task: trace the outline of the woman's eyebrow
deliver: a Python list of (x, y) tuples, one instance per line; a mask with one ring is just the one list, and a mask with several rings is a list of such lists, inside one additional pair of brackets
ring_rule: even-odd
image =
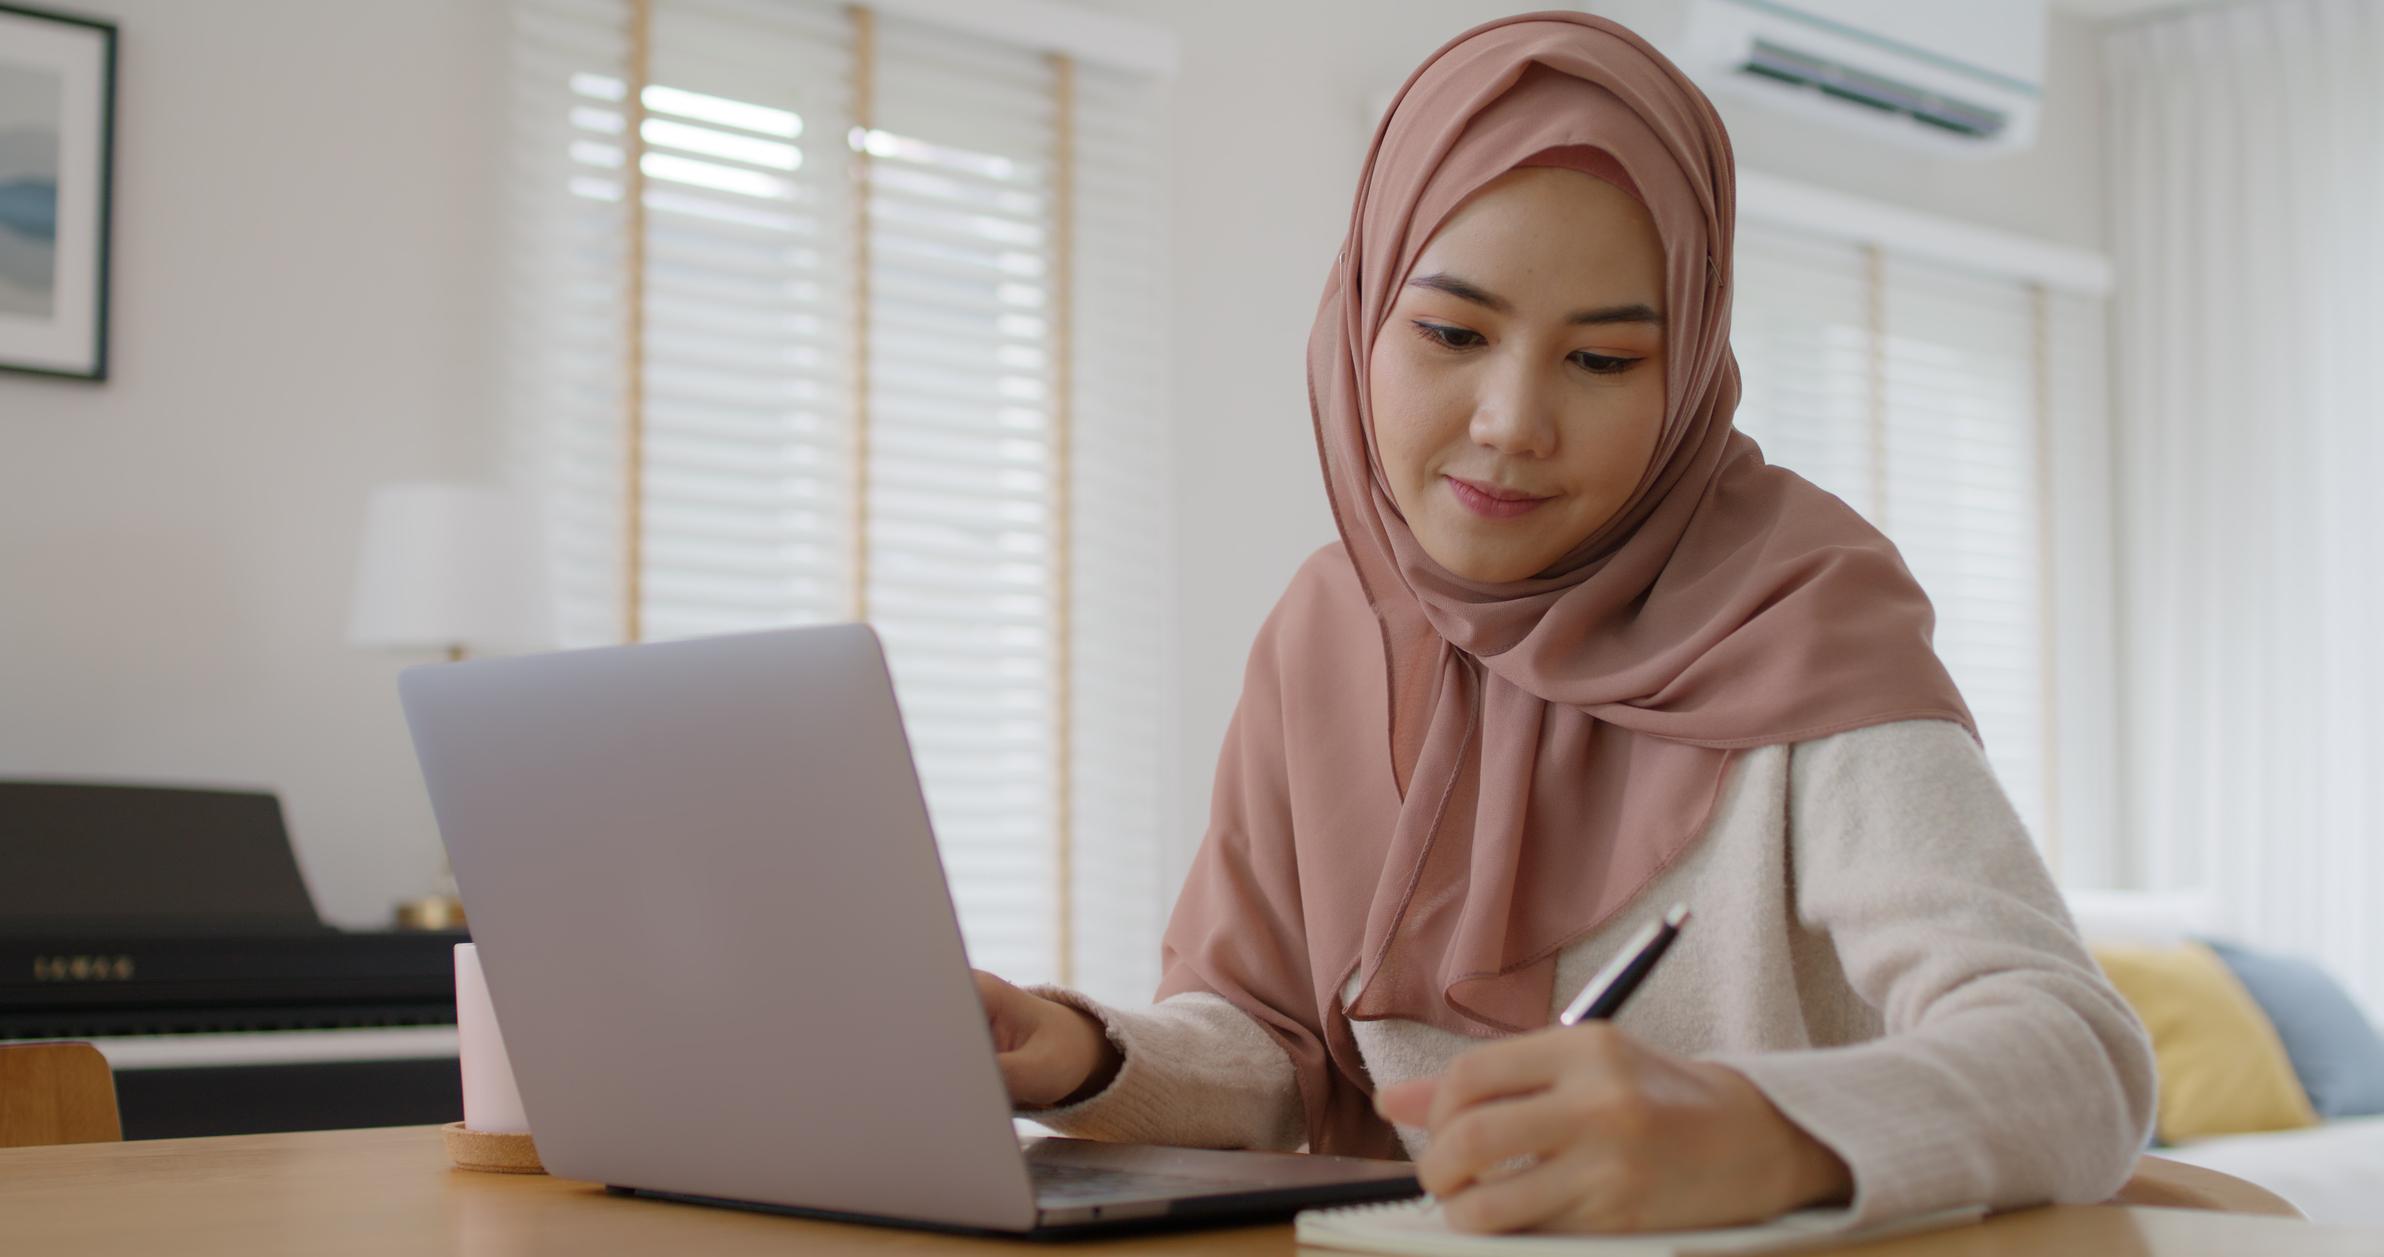
[[(1409, 286), (1437, 290), (1503, 314), (1512, 315), (1513, 308), (1510, 302), (1468, 281), (1446, 273), (1435, 273), (1410, 279)], [(1579, 325), (1636, 322), (1662, 325), (1662, 315), (1644, 303), (1630, 303), (1600, 308), (1574, 311), (1565, 320), (1568, 324)]]

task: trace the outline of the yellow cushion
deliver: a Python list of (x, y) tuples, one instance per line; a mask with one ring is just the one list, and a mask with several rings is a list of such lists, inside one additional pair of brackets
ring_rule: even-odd
[(2154, 1046), (2158, 1077), (2157, 1126), (2162, 1139), (2172, 1143), (2217, 1134), (2301, 1128), (2318, 1121), (2272, 1023), (2218, 956), (2199, 942), (2165, 946), (2097, 944), (2091, 950), (2107, 976), (2144, 1022)]

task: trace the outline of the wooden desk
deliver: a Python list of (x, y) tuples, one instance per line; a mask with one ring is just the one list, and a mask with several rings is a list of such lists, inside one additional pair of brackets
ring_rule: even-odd
[[(0, 1151), (0, 1253), (123, 1257), (276, 1257), (283, 1254), (453, 1254), (488, 1257), (703, 1253), (721, 1255), (952, 1252), (1049, 1253), (1051, 1247), (607, 1196), (595, 1186), (536, 1176), (503, 1176), (452, 1170), (433, 1127), (148, 1141)], [(2064, 1207), (2018, 1212), (1976, 1226), (1864, 1247), (1864, 1257), (2002, 1257), (2023, 1254), (2092, 1254), (2098, 1257), (2373, 1257), (2384, 1252), (2384, 1232), (2325, 1227), (2272, 1218), (2144, 1208)], [(1296, 1251), (1286, 1224), (1068, 1244), (1068, 1254), (1135, 1252), (1289, 1254)]]

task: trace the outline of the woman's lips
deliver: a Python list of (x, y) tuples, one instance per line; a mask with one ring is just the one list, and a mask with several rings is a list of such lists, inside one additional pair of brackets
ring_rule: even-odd
[(1467, 509), (1484, 518), (1501, 519), (1517, 517), (1529, 512), (1550, 498), (1519, 496), (1493, 485), (1446, 476), (1453, 495)]

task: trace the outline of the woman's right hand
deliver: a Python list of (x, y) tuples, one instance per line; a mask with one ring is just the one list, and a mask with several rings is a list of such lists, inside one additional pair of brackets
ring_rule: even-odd
[(1025, 1108), (1053, 1107), (1064, 1101), (1086, 1098), (1108, 1085), (1122, 1064), (1122, 1056), (1096, 1019), (1070, 1006), (1034, 995), (986, 971), (972, 969), (997, 1051), (997, 1060), (1014, 1106)]

